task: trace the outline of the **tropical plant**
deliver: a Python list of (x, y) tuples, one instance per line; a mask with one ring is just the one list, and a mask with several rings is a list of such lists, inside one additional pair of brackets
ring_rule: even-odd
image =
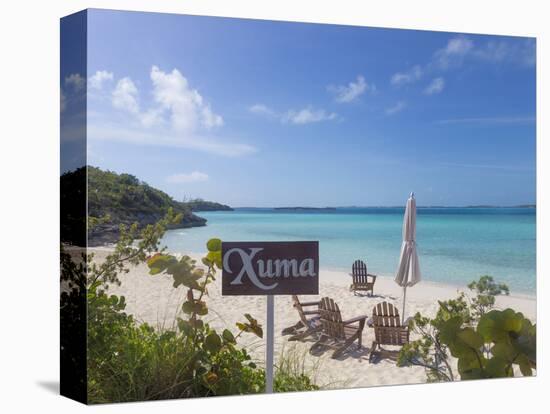
[(398, 359), (398, 364), (403, 365), (410, 364), (425, 367), (428, 382), (445, 381), (452, 381), (456, 378), (450, 356), (458, 359), (457, 369), (461, 379), (488, 378), (513, 375), (513, 365), (517, 365), (523, 375), (531, 375), (531, 370), (536, 367), (536, 327), (521, 314), (509, 309), (502, 311), (494, 310), (496, 295), (509, 294), (509, 288), (504, 284), (496, 283), (491, 276), (486, 275), (468, 285), (469, 289), (476, 294), (472, 298), (461, 292), (455, 300), (439, 301), (439, 309), (433, 319), (417, 313), (411, 322), (410, 327), (420, 338), (403, 346)]
[(475, 318), (479, 318), (485, 314), (488, 311), (494, 307), (496, 295), (509, 295), (509, 287), (505, 284), (495, 282), (493, 278), (488, 275), (484, 275), (477, 281), (472, 281), (468, 286), (468, 288), (476, 293), (476, 296), (472, 300), (471, 307)]
[(458, 369), (461, 379), (472, 379), (509, 377), (514, 376), (514, 366), (517, 366), (524, 376), (532, 376), (532, 370), (536, 368), (536, 326), (522, 314), (511, 309), (502, 310), (492, 310), (482, 315), (476, 327), (465, 326), (463, 320), (458, 316), (450, 319), (441, 326), (440, 333), (440, 341), (448, 347), (451, 355), (458, 359)]

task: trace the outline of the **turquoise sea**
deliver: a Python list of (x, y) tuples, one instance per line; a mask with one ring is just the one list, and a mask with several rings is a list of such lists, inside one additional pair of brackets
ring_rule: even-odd
[[(354, 260), (360, 258), (367, 262), (369, 272), (391, 277), (396, 269), (400, 251), (403, 208), (382, 208), (340, 208), (333, 210), (294, 211), (267, 209), (238, 209), (228, 212), (197, 213), (208, 220), (206, 227), (168, 231), (162, 242), (172, 252), (205, 252), (205, 242), (210, 238), (218, 237), (226, 241), (318, 240), (320, 248), (320, 268), (349, 271)], [(484, 274), (488, 274), (509, 285), (512, 292), (534, 294), (536, 287), (536, 210), (532, 208), (417, 208), (417, 241), (422, 275), (424, 280), (462, 286)]]

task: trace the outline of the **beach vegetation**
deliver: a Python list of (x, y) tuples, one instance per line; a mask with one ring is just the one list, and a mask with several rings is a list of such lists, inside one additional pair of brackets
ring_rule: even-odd
[[(181, 220), (181, 214), (169, 209), (164, 218), (156, 223), (142, 228), (136, 224), (120, 226), (120, 237), (112, 250), (101, 263), (94, 262), (94, 253), (83, 254), (78, 264), (70, 254), (62, 250), (62, 280), (74, 289), (62, 294), (62, 319), (71, 321), (72, 313), (86, 315), (81, 306), (87, 307), (87, 354), (84, 361), (76, 362), (75, 366), (84, 364), (87, 368), (87, 399), (89, 403), (101, 403), (257, 393), (265, 391), (265, 371), (238, 342), (241, 335), (255, 335), (263, 338), (262, 325), (248, 313), (232, 327), (216, 330), (202, 319), (209, 313), (207, 302), (208, 286), (216, 278), (216, 269), (221, 268), (221, 240), (213, 239), (208, 241), (206, 254), (200, 267), (188, 256), (177, 257), (166, 254), (159, 241), (168, 226)], [(119, 275), (130, 272), (130, 266), (146, 262), (152, 276), (164, 273), (171, 275), (174, 288), (182, 286), (186, 288), (180, 315), (175, 321), (173, 328), (155, 328), (146, 323), (141, 323), (126, 311), (126, 298), (109, 293), (109, 286), (122, 284)], [(295, 362), (291, 364), (289, 359), (282, 359), (275, 368), (274, 392), (309, 390), (318, 388), (304, 370), (299, 370)], [(78, 320), (78, 326), (86, 328), (86, 321)]]
[(458, 379), (494, 378), (512, 376), (518, 371), (525, 376), (530, 376), (536, 367), (536, 326), (522, 314), (511, 309), (501, 310), (494, 309), (496, 296), (502, 294), (510, 294), (506, 284), (496, 283), (492, 277), (486, 275), (468, 285), (474, 297), (461, 292), (456, 299), (438, 302), (439, 307), (435, 317), (430, 318), (417, 313), (410, 323), (411, 328), (419, 338), (402, 347), (398, 359), (398, 365), (417, 365), (425, 368), (428, 382), (451, 381)]

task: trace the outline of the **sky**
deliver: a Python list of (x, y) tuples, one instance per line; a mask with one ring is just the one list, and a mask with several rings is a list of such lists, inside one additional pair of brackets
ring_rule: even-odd
[(87, 86), (88, 164), (119, 172), (129, 173), (180, 200), (198, 197), (235, 206), (390, 206), (403, 205), (411, 191), (415, 192), (418, 205), (511, 205), (535, 203), (536, 98), (535, 39), (527, 38), (190, 16), (93, 10), (88, 13), (88, 55), (86, 76), (65, 72), (61, 92), (67, 101), (81, 84)]

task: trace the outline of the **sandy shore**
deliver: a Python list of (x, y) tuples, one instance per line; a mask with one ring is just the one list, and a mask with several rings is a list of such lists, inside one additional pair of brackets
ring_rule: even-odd
[[(374, 336), (373, 330), (367, 327), (363, 332), (363, 349), (354, 349), (338, 360), (330, 359), (330, 350), (314, 356), (308, 352), (313, 342), (288, 342), (287, 337), (281, 335), (281, 330), (298, 322), (298, 315), (292, 307), (290, 297), (278, 295), (275, 299), (275, 362), (281, 353), (291, 351), (305, 356), (306, 362), (318, 384), (326, 388), (359, 387), (381, 385), (418, 383), (425, 382), (425, 373), (422, 367), (399, 367), (388, 357), (369, 364), (368, 355)], [(144, 264), (131, 269), (129, 273), (121, 276), (122, 286), (113, 286), (109, 289), (112, 294), (124, 295), (127, 303), (127, 312), (134, 315), (136, 319), (160, 327), (172, 327), (184, 298), (185, 288), (173, 289), (171, 276), (165, 275), (150, 276)], [(347, 273), (320, 269), (320, 296), (301, 296), (302, 301), (314, 300), (324, 296), (332, 297), (339, 305), (345, 319), (365, 314), (370, 315), (375, 304), (384, 300), (393, 303), (401, 309), (402, 291), (391, 278), (379, 277), (376, 282), (374, 297), (354, 296), (349, 290), (350, 277)], [(243, 313), (249, 313), (264, 324), (266, 311), (266, 299), (262, 297), (222, 297), (220, 277), (210, 286), (207, 301), (210, 311), (206, 319), (212, 326), (220, 329), (228, 327), (236, 333), (235, 322), (244, 320)], [(407, 316), (420, 312), (425, 315), (433, 316), (437, 310), (437, 299), (447, 299), (456, 297), (459, 288), (424, 281), (407, 291)], [(510, 307), (523, 313), (532, 320), (536, 319), (536, 299), (523, 294), (497, 297), (497, 308)], [(243, 334), (241, 344), (247, 348), (258, 363), (263, 363), (265, 342), (248, 334)], [(95, 249), (97, 261), (107, 254), (107, 249)]]

